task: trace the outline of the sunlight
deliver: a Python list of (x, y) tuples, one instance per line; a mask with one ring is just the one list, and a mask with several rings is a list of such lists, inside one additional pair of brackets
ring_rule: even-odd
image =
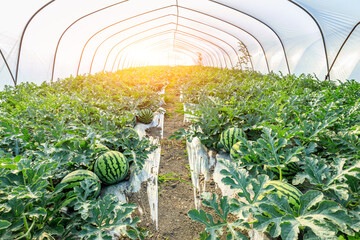
[(176, 50), (174, 52), (169, 46), (165, 46), (156, 48), (152, 48), (147, 46), (142, 46), (140, 45), (128, 50), (127, 53), (128, 58), (134, 62), (134, 65), (168, 65), (172, 66), (181, 65), (195, 65), (194, 58), (190, 56), (192, 54), (187, 52), (183, 50), (174, 49)]

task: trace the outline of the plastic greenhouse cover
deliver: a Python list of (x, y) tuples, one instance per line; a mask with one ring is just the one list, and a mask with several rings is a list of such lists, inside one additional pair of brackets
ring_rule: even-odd
[(241, 54), (239, 50), (239, 42), (243, 43), (251, 56), (251, 61), (246, 67), (266, 74), (270, 71), (295, 74), (307, 73), (314, 74), (323, 80), (327, 76), (334, 80), (360, 79), (360, 28), (360, 1), (356, 0), (270, 0), (192, 0), (110, 0), (106, 1), (96, 0), (46, 0), (1, 0), (0, 31), (0, 50), (4, 57), (0, 57), (0, 87), (27, 81), (38, 83), (72, 75), (92, 73), (100, 71), (112, 71), (133, 66), (158, 65), (189, 65), (196, 64), (199, 54), (203, 57), (203, 65), (229, 68), (236, 67)]

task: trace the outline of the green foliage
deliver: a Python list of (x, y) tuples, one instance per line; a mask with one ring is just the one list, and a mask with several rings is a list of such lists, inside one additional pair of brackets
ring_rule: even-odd
[[(298, 77), (291, 75), (286, 76), (273, 74), (264, 75), (254, 72), (208, 69), (188, 77), (182, 87), (184, 102), (194, 107), (187, 113), (194, 115), (192, 126), (187, 129), (181, 129), (174, 134), (174, 138), (184, 137), (189, 140), (196, 137), (209, 148), (220, 150), (220, 146), (216, 144), (222, 131), (230, 127), (242, 128), (248, 138), (241, 138), (237, 144), (234, 154), (239, 161), (230, 163), (224, 162), (227, 169), (221, 172), (225, 175), (223, 181), (238, 191), (241, 202), (231, 199), (229, 201), (233, 207), (237, 205), (244, 220), (256, 227), (260, 220), (265, 222), (259, 230), (267, 231), (273, 236), (280, 236), (285, 239), (296, 239), (299, 233), (306, 239), (319, 236), (325, 231), (330, 240), (341, 234), (352, 236), (359, 226), (359, 198), (360, 170), (359, 161), (360, 109), (359, 92), (360, 84), (354, 81), (339, 83), (315, 79), (311, 76), (302, 75)], [(266, 175), (269, 180), (278, 178), (293, 184), (305, 193), (310, 190), (321, 191), (321, 198), (302, 213), (287, 207), (288, 200), (270, 195), (259, 202), (256, 196), (259, 187), (259, 182)], [(297, 174), (282, 174), (289, 172), (288, 165), (296, 163)], [(328, 219), (332, 213), (338, 213), (341, 219), (336, 219), (336, 223)], [(214, 235), (207, 230), (202, 235), (210, 239)], [(304, 223), (301, 214), (309, 214), (308, 222)], [(328, 208), (330, 212), (315, 212), (322, 208)], [(319, 219), (311, 214), (319, 214)], [(270, 221), (266, 226), (265, 221)], [(259, 181), (253, 187), (254, 182)]]
[(79, 205), (84, 205), (88, 204), (89, 207), (85, 209), (87, 210), (82, 214), (84, 220), (86, 221), (86, 224), (82, 226), (82, 230), (77, 235), (83, 239), (113, 239), (108, 230), (114, 229), (119, 230), (123, 233), (122, 234), (131, 238), (132, 239), (144, 239), (148, 233), (139, 228), (135, 226), (139, 222), (138, 218), (131, 219), (131, 214), (137, 206), (129, 204), (121, 204), (123, 205), (116, 204), (117, 202), (116, 197), (111, 195), (106, 195), (104, 198), (97, 201), (91, 202), (81, 202), (75, 203), (76, 207), (80, 208)]
[[(351, 236), (360, 230), (359, 225), (360, 219), (352, 217), (345, 208), (334, 201), (326, 200), (322, 193), (314, 190), (310, 190), (300, 197), (300, 207), (291, 207), (289, 200), (284, 196), (279, 197), (279, 195), (272, 193), (262, 197), (267, 192), (273, 188), (264, 184), (270, 179), (265, 175), (260, 175), (256, 177), (251, 176), (245, 169), (239, 169), (229, 162), (222, 162), (227, 169), (221, 171), (225, 177), (221, 180), (233, 189), (238, 189), (238, 195), (241, 200), (237, 198), (231, 199), (224, 197), (218, 200), (214, 193), (211, 199), (205, 196), (204, 205), (212, 209), (223, 221), (213, 222), (214, 217), (210, 214), (203, 211), (189, 210), (189, 216), (194, 220), (204, 224), (207, 238), (203, 239), (217, 239), (224, 234), (228, 236), (234, 236), (234, 234), (240, 234), (239, 229), (255, 229), (263, 232), (268, 231), (272, 237), (281, 236), (282, 239), (291, 240), (296, 240), (301, 232), (303, 234), (314, 235), (321, 239), (336, 239), (336, 236), (340, 231)], [(230, 223), (226, 220), (229, 213), (238, 216), (238, 219)]]
[[(1, 239), (9, 239), (26, 238), (24, 239), (42, 238), (55, 239), (59, 237), (64, 238), (74, 236), (78, 236), (79, 230), (83, 239), (91, 239), (95, 236), (105, 239), (109, 239), (109, 235), (108, 231), (111, 227), (122, 226), (127, 226), (126, 231), (122, 233), (134, 239), (142, 239), (147, 233), (135, 226), (139, 219), (131, 220), (130, 215), (136, 206), (130, 205), (118, 205), (115, 198), (108, 195), (102, 200), (97, 200), (92, 197), (98, 189), (89, 179), (83, 181), (72, 191), (65, 193), (64, 189), (68, 184), (59, 184), (54, 188), (52, 182), (52, 172), (56, 167), (57, 163), (50, 160), (45, 160), (40, 164), (24, 158), (19, 161), (17, 157), (13, 162), (18, 161), (16, 165), (9, 168), (8, 165), (2, 169), (0, 189), (0, 235)], [(94, 227), (93, 225), (95, 217), (101, 224)]]
[(354, 162), (351, 164), (347, 165), (345, 159), (336, 158), (332, 164), (327, 164), (323, 159), (307, 157), (303, 160), (305, 160), (304, 172), (298, 173), (293, 181), (294, 184), (300, 184), (307, 180), (312, 186), (312, 188), (322, 191), (329, 199), (334, 199), (340, 204), (345, 207), (353, 206), (358, 204), (360, 199), (359, 197), (357, 184), (360, 180), (360, 162)]
[[(192, 127), (178, 130), (173, 137), (191, 140), (196, 136), (209, 148), (220, 150), (219, 141), (221, 132), (231, 127), (241, 128), (248, 138), (240, 138), (241, 162), (224, 162), (223, 182), (239, 192), (235, 199), (206, 195), (203, 203), (215, 213), (215, 217), (203, 210), (191, 210), (189, 216), (205, 225), (205, 231), (199, 235), (204, 239), (215, 239), (223, 237), (230, 239), (246, 238), (238, 230), (257, 229), (285, 239), (296, 239), (299, 235), (305, 239), (315, 239), (324, 236), (329, 239), (355, 237), (360, 228), (360, 175), (359, 156), (360, 116), (360, 84), (354, 81), (339, 83), (318, 80), (308, 75), (263, 75), (258, 72), (198, 67), (163, 67), (135, 68), (116, 72), (74, 77), (38, 86), (26, 83), (20, 84), (15, 88), (7, 87), (0, 94), (0, 239), (7, 239), (52, 239), (81, 237), (85, 239), (109, 239), (108, 229), (114, 227), (123, 229), (123, 235), (132, 238), (143, 238), (147, 233), (136, 227), (137, 219), (131, 220), (130, 215), (134, 206), (128, 205), (118, 206), (110, 195), (96, 201), (90, 197), (93, 190), (86, 180), (72, 191), (65, 192), (60, 181), (67, 173), (77, 169), (90, 169), (100, 152), (94, 150), (98, 143), (106, 145), (110, 150), (121, 151), (132, 163), (132, 171), (140, 171), (149, 153), (155, 149), (146, 139), (139, 139), (129, 127), (133, 127), (134, 113), (142, 109), (156, 110), (162, 103), (160, 90), (167, 86), (167, 92), (181, 92), (183, 102), (191, 104), (192, 108), (188, 113), (194, 115)], [(292, 183), (304, 193), (299, 208), (290, 207), (288, 199), (272, 194), (262, 197), (263, 193), (271, 191), (272, 186), (264, 187), (267, 182), (276, 178)], [(298, 163), (299, 171), (295, 177), (282, 174), (289, 163)]]
[(1, 205), (0, 217), (4, 226), (0, 232), (1, 239), (14, 239), (21, 238), (30, 239), (64, 234), (64, 224), (59, 224), (62, 220), (61, 209), (68, 206), (76, 197), (73, 193), (66, 194), (61, 191), (64, 186), (59, 186), (54, 189), (51, 185), (51, 177), (49, 173), (56, 167), (56, 163), (52, 162), (44, 162), (42, 165), (34, 164), (28, 159), (23, 159), (18, 162), (16, 169), (3, 171), (2, 174), (0, 188), (0, 207)]
[(266, 167), (275, 168), (279, 170), (280, 180), (282, 180), (282, 169), (286, 167), (289, 163), (299, 161), (297, 156), (301, 153), (304, 148), (302, 147), (292, 147), (290, 143), (284, 138), (279, 138), (279, 134), (275, 133), (272, 129), (265, 127), (263, 129), (263, 133), (257, 141), (252, 141), (244, 139), (245, 138), (240, 139), (241, 145), (239, 150), (241, 153), (241, 157), (240, 161), (241, 165), (247, 167), (250, 171), (253, 166), (261, 166), (265, 165)]
[(215, 213), (221, 220), (215, 221), (212, 215), (204, 212), (203, 210), (197, 210), (193, 209), (188, 212), (189, 217), (194, 221), (197, 221), (205, 225), (205, 232), (201, 235), (202, 239), (219, 239), (226, 231), (226, 239), (249, 239), (238, 230), (244, 229), (248, 229), (250, 226), (239, 219), (234, 222), (229, 222), (228, 218), (230, 211), (230, 205), (228, 200), (226, 197), (222, 198), (218, 201), (216, 194), (212, 194), (212, 197), (204, 196), (205, 200), (203, 202), (204, 205), (213, 209), (214, 209)]
[(255, 228), (261, 231), (266, 230), (270, 225), (269, 232), (273, 237), (281, 236), (281, 238), (285, 240), (297, 240), (301, 228), (302, 229), (313, 234), (322, 239), (336, 239), (336, 235), (338, 230), (345, 232), (350, 235), (354, 235), (354, 231), (359, 231), (358, 227), (354, 227), (354, 220), (349, 217), (344, 209), (339, 206), (335, 201), (323, 200), (323, 193), (316, 191), (309, 191), (300, 197), (300, 207), (298, 211), (294, 213), (285, 197), (280, 198), (276, 194), (268, 195), (269, 203), (263, 203), (258, 207), (266, 214), (255, 216), (257, 222), (253, 224)]
[(134, 162), (133, 167), (133, 171), (140, 172), (144, 164), (147, 159), (149, 154), (154, 151), (158, 147), (155, 145), (150, 145), (150, 141), (145, 138), (140, 139), (138, 135), (133, 129), (127, 128), (123, 128), (116, 136), (119, 144), (118, 148), (130, 162)]
[[(200, 138), (203, 144), (207, 147), (217, 149), (218, 147), (217, 145), (220, 140), (220, 136), (222, 132), (226, 130), (230, 125), (231, 127), (231, 122), (222, 111), (221, 109), (217, 108), (209, 108), (209, 104), (217, 104), (216, 101), (208, 100), (212, 102), (205, 101), (201, 103), (197, 106), (198, 110), (195, 112), (195, 116), (199, 117), (203, 120), (195, 122), (189, 130), (180, 130), (175, 133), (173, 138), (179, 139), (183, 136), (187, 136), (189, 140), (196, 137)], [(194, 114), (190, 110), (187, 114)]]
[(106, 197), (102, 200), (95, 200), (93, 195), (94, 191), (87, 181), (83, 181), (80, 186), (74, 190), (65, 190), (64, 184), (58, 184), (66, 174), (79, 169), (91, 169), (94, 162), (102, 152), (96, 150), (96, 145), (101, 142), (111, 150), (122, 150), (126, 156), (133, 151), (138, 159), (137, 170), (141, 170), (148, 154), (155, 149), (146, 139), (133, 141), (123, 129), (127, 126), (133, 127), (134, 111), (144, 108), (157, 109), (162, 102), (159, 92), (166, 83), (166, 79), (153, 79), (152, 75), (157, 69), (149, 69), (135, 82), (133, 75), (139, 71), (134, 69), (115, 73), (101, 73), (93, 75), (79, 76), (40, 85), (25, 83), (19, 84), (16, 88), (6, 87), (0, 94), (0, 212), (0, 239), (71, 239), (78, 238), (80, 231), (82, 239), (109, 239), (110, 235), (107, 231), (111, 228), (121, 226), (124, 230), (122, 234), (134, 239), (143, 239), (146, 233), (136, 227), (138, 219), (131, 220), (130, 215), (135, 207), (123, 205), (120, 209), (114, 198)]

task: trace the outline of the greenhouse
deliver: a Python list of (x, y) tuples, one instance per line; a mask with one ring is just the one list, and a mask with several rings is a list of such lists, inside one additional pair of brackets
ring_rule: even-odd
[(360, 104), (360, 1), (350, 0), (247, 0), (126, 0), (120, 1), (76, 0), (5, 0), (0, 2), (0, 192), (0, 239), (114, 239), (204, 240), (227, 239), (275, 240), (353, 240), (360, 239)]

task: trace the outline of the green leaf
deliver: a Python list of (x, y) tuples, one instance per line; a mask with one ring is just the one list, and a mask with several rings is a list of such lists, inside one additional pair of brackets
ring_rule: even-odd
[(225, 222), (229, 213), (230, 207), (228, 200), (228, 199), (226, 196), (220, 199), (220, 206), (217, 202), (218, 200), (216, 194), (212, 194), (212, 197), (210, 198), (205, 198), (202, 203), (206, 206), (214, 209), (216, 214), (221, 217), (221, 218)]
[(272, 205), (263, 203), (264, 204), (260, 204), (260, 206), (261, 210), (267, 215), (255, 215), (256, 220), (258, 221), (254, 223), (254, 228), (260, 231), (265, 232), (269, 225), (271, 225), (269, 232), (271, 236), (275, 237), (279, 236), (281, 232), (280, 225), (282, 221), (283, 215), (280, 211), (279, 213), (278, 210), (273, 206)]
[(299, 224), (293, 217), (289, 216), (283, 219), (283, 223), (281, 225), (281, 239), (284, 240), (297, 240), (300, 232), (300, 226)]
[(300, 229), (307, 228), (311, 230), (314, 234), (322, 239), (324, 238), (335, 239), (338, 230), (352, 235), (357, 229), (354, 226), (354, 220), (348, 215), (346, 211), (339, 206), (335, 201), (323, 201), (323, 193), (311, 190), (300, 197), (300, 206), (299, 213), (292, 213), (286, 210), (286, 204), (280, 203), (287, 200), (283, 195), (281, 199), (279, 199), (275, 196), (269, 196), (270, 203), (261, 204), (260, 207), (263, 211), (263, 215), (255, 215), (257, 222), (253, 223), (255, 228), (261, 231), (268, 229), (270, 234), (274, 237), (281, 235), (282, 239), (286, 239), (293, 240), (297, 239)]
[[(249, 225), (246, 224), (240, 219), (232, 223), (227, 221), (229, 220), (227, 218), (230, 211), (230, 205), (227, 197), (221, 198), (219, 201), (215, 193), (210, 196), (212, 197), (207, 197), (203, 202), (204, 205), (213, 209), (218, 216), (223, 220), (221, 221), (214, 222), (214, 217), (210, 214), (206, 213), (202, 210), (191, 209), (188, 213), (189, 217), (194, 221), (200, 222), (205, 225), (205, 229), (206, 233), (200, 234), (203, 237), (200, 239), (219, 239), (225, 232), (227, 239), (247, 239), (246, 236), (239, 232), (240, 229), (249, 229)], [(217, 202), (220, 201), (220, 204)]]
[(138, 222), (138, 218), (130, 219), (131, 214), (134, 210), (135, 206), (128, 204), (122, 204), (118, 203), (115, 196), (111, 195), (106, 195), (104, 198), (97, 201), (92, 201), (86, 200), (81, 205), (87, 205), (88, 212), (89, 213), (85, 215), (87, 223), (81, 227), (83, 229), (79, 232), (79, 236), (90, 239), (110, 239), (111, 237), (107, 230), (112, 229), (116, 229), (120, 227), (127, 226), (134, 230), (129, 232), (132, 237), (135, 231), (139, 237), (143, 237), (148, 233), (136, 227), (136, 223)]
[[(249, 205), (247, 206), (256, 206), (252, 207), (254, 212), (259, 201), (260, 202), (259, 196), (274, 188), (270, 186), (264, 187), (265, 183), (269, 181), (269, 177), (265, 175), (260, 175), (256, 178), (252, 177), (246, 169), (239, 167), (239, 166), (224, 159), (221, 159), (219, 162), (224, 165), (228, 169), (223, 169), (220, 173), (226, 177), (222, 178), (222, 182), (226, 185), (230, 185), (231, 189), (239, 189), (238, 195), (243, 198), (245, 198), (245, 200)], [(252, 189), (249, 188), (251, 185)]]
[(307, 193), (301, 196), (300, 197), (300, 202), (301, 202), (299, 211), (299, 215), (304, 215), (308, 209), (309, 209), (313, 206), (318, 203), (323, 199), (323, 195), (321, 192), (317, 191), (308, 191)]
[(329, 165), (325, 160), (321, 158), (305, 157), (304, 160), (305, 164), (304, 168), (304, 172), (297, 174), (293, 180), (293, 184), (299, 184), (303, 183), (306, 179), (319, 190), (322, 190), (325, 195), (330, 198), (335, 198), (336, 201), (345, 206), (349, 200), (356, 198), (356, 196), (348, 189), (350, 188), (349, 184), (348, 177), (351, 176), (360, 180), (360, 176), (358, 176), (358, 170), (360, 167), (360, 162), (354, 162), (346, 165), (346, 160), (344, 159), (335, 158), (333, 163)]
[(28, 216), (37, 218), (41, 217), (45, 217), (47, 215), (47, 211), (43, 208), (36, 208), (26, 213), (27, 216), (28, 214)]
[(0, 230), (8, 228), (10, 225), (11, 227), (11, 222), (4, 220), (0, 220)]

